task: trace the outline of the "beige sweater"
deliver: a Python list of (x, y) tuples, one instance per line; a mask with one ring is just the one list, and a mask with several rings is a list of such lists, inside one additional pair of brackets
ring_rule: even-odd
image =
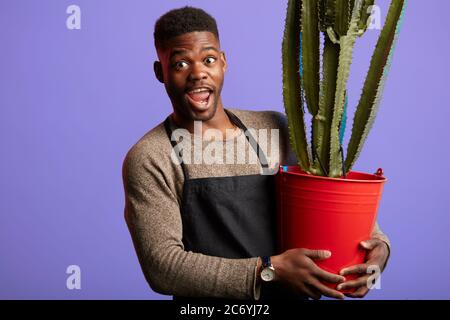
[[(257, 257), (246, 259), (229, 259), (185, 251), (182, 241), (182, 223), (180, 211), (184, 178), (181, 166), (173, 161), (171, 157), (172, 148), (162, 122), (146, 134), (128, 151), (123, 164), (123, 180), (125, 192), (125, 216), (143, 273), (151, 288), (160, 294), (196, 297), (214, 297), (244, 299), (259, 299), (259, 289), (257, 278)], [(291, 151), (289, 144), (286, 118), (282, 113), (270, 111), (247, 111), (229, 108), (250, 129), (279, 129), (279, 157), (276, 157), (276, 149), (268, 148), (269, 163), (273, 166), (280, 164), (295, 164), (295, 157)], [(248, 155), (245, 163), (235, 164), (193, 164), (193, 160), (186, 166), (189, 178), (219, 177), (256, 174), (260, 173), (260, 164), (253, 162)], [(244, 134), (238, 134), (231, 139), (234, 144), (244, 143), (246, 154), (249, 155), (254, 152), (247, 142)], [(372, 235), (381, 239), (389, 244), (389, 240), (376, 225)], [(227, 156), (236, 159), (237, 153), (229, 155), (224, 147), (223, 158), (225, 162)], [(218, 143), (224, 146), (224, 141), (208, 142), (203, 141), (202, 148), (206, 148), (211, 143)], [(177, 129), (172, 121), (172, 128)], [(191, 135), (194, 144), (195, 136)]]

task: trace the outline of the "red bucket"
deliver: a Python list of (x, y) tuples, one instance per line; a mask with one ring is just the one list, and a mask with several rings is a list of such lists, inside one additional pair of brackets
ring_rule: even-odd
[[(387, 179), (383, 177), (381, 168), (376, 174), (370, 174), (355, 172), (349, 172), (346, 178), (333, 178), (310, 175), (304, 172), (298, 167), (282, 167), (277, 176), (277, 221), (278, 243), (280, 253), (293, 248), (302, 248), (322, 250), (328, 250), (332, 252), (332, 256), (328, 259), (315, 262), (319, 267), (329, 272), (338, 274), (342, 268), (354, 265), (364, 263), (366, 251), (358, 245), (361, 241), (369, 239), (375, 224), (383, 187)], [(354, 279), (358, 276), (346, 276), (347, 281)], [(337, 285), (327, 284), (331, 288), (335, 289)], [(353, 292), (343, 290), (342, 292)]]

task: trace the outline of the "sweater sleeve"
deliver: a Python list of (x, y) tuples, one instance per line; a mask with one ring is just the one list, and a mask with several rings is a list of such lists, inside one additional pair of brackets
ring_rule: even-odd
[(257, 258), (243, 259), (228, 259), (216, 257), (185, 251), (182, 241), (182, 223), (178, 199), (168, 185), (168, 179), (172, 179), (168, 170), (162, 170), (148, 155), (148, 150), (142, 150), (135, 146), (127, 155), (123, 164), (122, 175), (125, 193), (125, 217), (143, 273), (150, 286), (154, 291), (162, 294), (189, 297), (215, 297), (241, 299), (254, 299), (255, 268), (257, 264)]

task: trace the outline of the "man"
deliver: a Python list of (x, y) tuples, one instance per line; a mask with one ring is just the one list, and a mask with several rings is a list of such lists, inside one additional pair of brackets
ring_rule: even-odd
[[(169, 11), (157, 21), (154, 34), (159, 61), (154, 62), (155, 77), (164, 85), (173, 107), (173, 113), (162, 123), (151, 130), (133, 146), (126, 156), (123, 167), (123, 177), (126, 197), (125, 216), (145, 278), (154, 291), (178, 297), (208, 297), (241, 299), (278, 298), (319, 298), (323, 295), (343, 300), (343, 294), (324, 285), (322, 281), (341, 284), (342, 289), (356, 289), (352, 297), (362, 297), (368, 292), (366, 274), (356, 280), (345, 282), (344, 276), (329, 273), (317, 267), (313, 260), (328, 258), (331, 253), (321, 250), (293, 249), (277, 255), (275, 245), (275, 199), (273, 176), (266, 173), (279, 164), (294, 164), (295, 160), (290, 152), (286, 119), (280, 112), (256, 112), (224, 108), (221, 95), (227, 64), (225, 55), (220, 46), (219, 34), (215, 20), (202, 10), (189, 7)], [(372, 238), (362, 244), (368, 252), (366, 264), (350, 268), (343, 275), (366, 272), (368, 265), (379, 265), (383, 270), (389, 255), (389, 241), (376, 225)], [(254, 132), (263, 129), (279, 129), (279, 143), (271, 147), (270, 153), (259, 145)], [(196, 161), (199, 149), (202, 156), (213, 145), (215, 151), (230, 143), (239, 151), (214, 154), (214, 162)], [(243, 162), (236, 159), (243, 153), (255, 156), (259, 161), (250, 161), (251, 156)], [(211, 130), (225, 138), (207, 139)], [(178, 147), (183, 140), (183, 149)], [(181, 128), (182, 134), (175, 134)]]

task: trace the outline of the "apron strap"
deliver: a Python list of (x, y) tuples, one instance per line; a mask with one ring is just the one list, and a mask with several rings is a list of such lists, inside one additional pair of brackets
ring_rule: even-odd
[(243, 130), (247, 139), (252, 147), (255, 151), (257, 155), (263, 169), (267, 169), (269, 167), (267, 159), (263, 151), (260, 147), (258, 143), (255, 139), (251, 133), (238, 117), (230, 111), (226, 109), (224, 109), (230, 118), (231, 121), (241, 129)]
[[(239, 127), (240, 129), (244, 131), (246, 137), (251, 146), (255, 151), (261, 165), (263, 169), (263, 172), (269, 168), (269, 165), (266, 157), (263, 151), (260, 147), (257, 141), (248, 129), (236, 115), (227, 109), (223, 109), (229, 117), (232, 123)], [(170, 114), (164, 122), (164, 126), (168, 137), (174, 150), (177, 157), (182, 167), (185, 180), (188, 178), (187, 171), (184, 163), (182, 159), (182, 150), (180, 151), (178, 150), (178, 146), (176, 142), (172, 140), (172, 130), (170, 124)]]

